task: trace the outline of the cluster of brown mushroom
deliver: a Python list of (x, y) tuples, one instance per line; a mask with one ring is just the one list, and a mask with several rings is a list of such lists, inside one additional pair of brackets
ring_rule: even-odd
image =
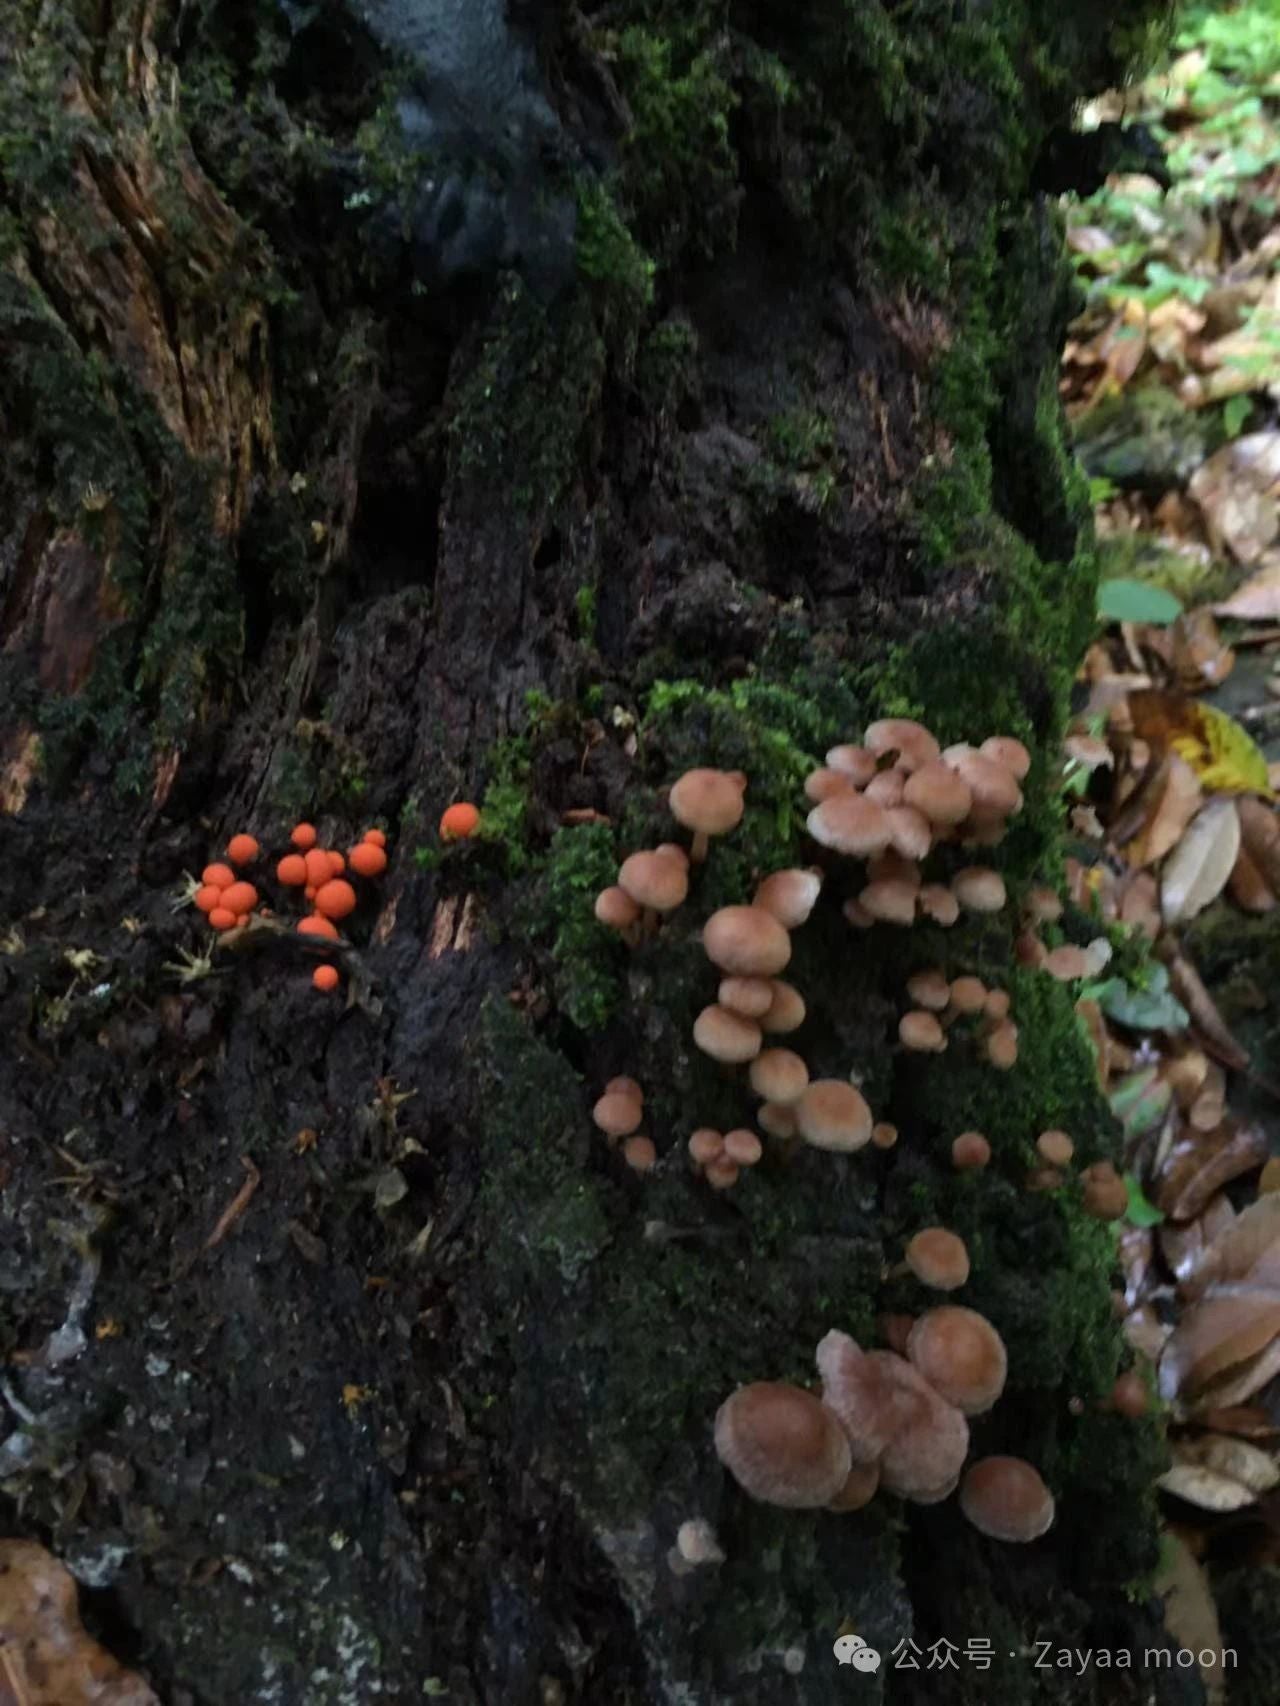
[(1020, 965), (1044, 971), (1059, 982), (1071, 982), (1099, 975), (1110, 957), (1110, 946), (1103, 937), (1085, 947), (1068, 943), (1050, 949), (1038, 933), (1039, 925), (1057, 923), (1064, 910), (1060, 897), (1048, 887), (1036, 887), (1029, 892), (1024, 902), (1022, 919), (1023, 927), (1015, 943), (1015, 957)]
[(1022, 743), (1005, 736), (993, 736), (977, 748), (962, 742), (942, 750), (930, 731), (910, 719), (892, 718), (871, 723), (861, 744), (840, 744), (827, 751), (825, 765), (806, 778), (805, 793), (812, 807), (807, 819), (808, 831), (821, 846), (868, 861), (866, 886), (844, 906), (845, 916), (859, 928), (883, 921), (907, 926), (922, 917), (947, 927), (956, 923), (961, 909), (998, 912), (1006, 902), (1004, 884), (997, 872), (975, 865), (956, 874), (949, 886), (924, 882), (919, 863), (941, 842), (991, 846), (1002, 840), (1009, 818), (1023, 806), (1020, 784), (1030, 768), (1030, 755)]
[[(1111, 1162), (1103, 1160), (1092, 1164), (1080, 1173), (1083, 1205), (1086, 1212), (1098, 1219), (1112, 1221), (1122, 1219), (1128, 1209), (1128, 1191), (1124, 1180)], [(1036, 1146), (1040, 1163), (1033, 1171), (1027, 1181), (1029, 1188), (1036, 1190), (1056, 1190), (1066, 1183), (1067, 1171), (1074, 1154), (1074, 1145), (1067, 1133), (1057, 1130), (1046, 1130), (1037, 1137)]]
[(727, 833), (742, 820), (747, 779), (743, 773), (703, 768), (687, 771), (670, 789), (668, 804), (677, 821), (694, 833), (689, 853), (676, 843), (664, 843), (654, 849), (633, 853), (620, 865), (617, 882), (600, 892), (595, 903), (595, 916), (601, 923), (616, 930), (632, 946), (655, 932), (659, 918), (679, 907), (687, 897), (690, 864), (705, 861), (710, 837)]
[(943, 1052), (947, 1046), (947, 1030), (959, 1019), (977, 1020), (982, 1047), (990, 1064), (1007, 1071), (1016, 1063), (1018, 1052), (1018, 1030), (1010, 1015), (1010, 998), (1006, 990), (987, 987), (977, 976), (965, 975), (949, 980), (940, 968), (930, 968), (913, 973), (907, 982), (907, 992), (914, 1004), (899, 1021), (899, 1038), (906, 1049), (924, 1052)]
[(636, 1171), (647, 1174), (656, 1165), (657, 1153), (652, 1140), (637, 1130), (642, 1123), (644, 1097), (642, 1088), (632, 1077), (620, 1076), (610, 1080), (593, 1108), (593, 1118), (597, 1128), (604, 1132), (611, 1148), (622, 1142), (622, 1155), (627, 1164)]
[(751, 1498), (790, 1508), (825, 1508), (843, 1512), (861, 1509), (880, 1488), (916, 1503), (936, 1504), (960, 1485), (960, 1503), (966, 1517), (985, 1534), (1007, 1541), (1029, 1541), (1046, 1532), (1054, 1517), (1054, 1499), (1033, 1467), (1019, 1459), (995, 1457), (974, 1462), (961, 1477), (969, 1447), (969, 1418), (989, 1412), (1004, 1390), (1008, 1362), (1004, 1344), (992, 1324), (974, 1310), (948, 1304), (924, 1313), (912, 1323), (901, 1354), (892, 1350), (863, 1351), (849, 1335), (833, 1329), (816, 1349), (822, 1396), (786, 1383), (758, 1382), (741, 1387), (720, 1406), (715, 1423), (716, 1454)]
[(735, 1183), (742, 1168), (756, 1165), (762, 1158), (763, 1146), (758, 1136), (749, 1129), (739, 1128), (724, 1134), (705, 1126), (692, 1132), (688, 1144), (688, 1151), (696, 1171), (701, 1172), (713, 1189), (723, 1190)]

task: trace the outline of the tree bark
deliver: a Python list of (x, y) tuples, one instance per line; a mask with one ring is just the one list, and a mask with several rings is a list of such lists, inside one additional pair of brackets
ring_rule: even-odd
[[(1116, 1150), (1070, 992), (1014, 964), (1018, 898), (1061, 871), (1052, 757), (1094, 605), (1086, 494), (1063, 446), (1055, 370), (1070, 297), (1055, 207), (1036, 191), (1037, 161), (1081, 94), (1116, 77), (1159, 5), (731, 3), (715, 0), (343, 7), (10, 0), (0, 11), (0, 843), (0, 1233), (6, 1527), (50, 1544), (85, 1584), (89, 1625), (177, 1702), (827, 1702), (850, 1695), (831, 1643), (854, 1631), (884, 1656), (859, 1699), (1092, 1702), (1200, 1697), (1187, 1672), (1143, 1665), (1166, 1640), (1153, 1587), (1158, 1431), (1102, 1407), (1125, 1353), (1111, 1319), (1112, 1234), (1080, 1213), (1078, 1190), (1024, 1191), (1038, 1130), (1069, 1129), (1082, 1165)], [(837, 862), (790, 970), (810, 1006), (800, 1045), (814, 1075), (850, 1076), (903, 1137), (892, 1152), (771, 1154), (754, 1176), (715, 1196), (686, 1167), (688, 1131), (750, 1118), (744, 1087), (691, 1050), (692, 1019), (715, 995), (700, 924), (772, 868), (815, 859), (798, 810), (805, 771), (878, 714), (920, 715), (945, 743), (1013, 733), (1035, 752), (1024, 812), (996, 851), (1012, 904), (976, 926), (848, 932), (839, 910), (857, 877)], [(973, 1443), (1036, 1462), (1058, 1499), (1051, 1535), (1025, 1550), (980, 1539), (955, 1508), (878, 1499), (850, 1517), (753, 1506), (719, 1468), (710, 1439), (717, 1404), (744, 1380), (813, 1380), (813, 1347), (832, 1326), (881, 1344), (878, 1316), (928, 1308), (929, 1295), (887, 1272), (913, 1230), (941, 1221), (967, 1238), (975, 1274), (960, 1299), (990, 1316), (1009, 1344), (1010, 1386)], [(262, 841), (261, 890), (292, 926), (271, 871), (299, 817), (339, 849), (383, 825), (391, 863), (344, 926), (339, 997), (312, 989), (318, 947), (268, 920), (215, 947), (181, 887), (243, 829)], [(745, 771), (748, 815), (695, 875), (690, 902), (634, 951), (594, 924), (591, 901), (627, 851), (673, 837), (663, 789), (694, 763)], [(1022, 1052), (1004, 1076), (962, 1038), (924, 1064), (896, 1046), (905, 975), (934, 962), (1011, 990)], [(616, 1073), (640, 1080), (659, 1166), (635, 1175), (591, 1128), (591, 1104)], [(727, 1560), (679, 1574), (668, 1558), (682, 1520), (710, 1519)], [(986, 1175), (953, 1175), (950, 1139), (978, 1127), (993, 1141)], [(452, 800), (482, 803), (479, 837), (445, 847), (434, 825)], [(1063, 1646), (1128, 1651), (1130, 1670), (1054, 1668)]]

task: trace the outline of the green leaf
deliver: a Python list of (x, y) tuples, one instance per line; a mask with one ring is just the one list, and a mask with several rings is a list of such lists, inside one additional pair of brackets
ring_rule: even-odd
[(1104, 620), (1168, 625), (1182, 616), (1182, 606), (1174, 596), (1160, 588), (1130, 579), (1117, 578), (1105, 580), (1099, 586), (1098, 613)]
[(1133, 1173), (1125, 1173), (1124, 1180), (1128, 1196), (1128, 1205), (1125, 1218), (1133, 1225), (1139, 1227), (1151, 1227), (1162, 1223), (1165, 1218), (1163, 1212), (1153, 1205), (1145, 1195)]
[(1109, 980), (1098, 988), (1094, 996), (1107, 1017), (1130, 1028), (1145, 1030), (1178, 1031), (1186, 1028), (1189, 1022), (1188, 1012), (1167, 989), (1152, 987), (1144, 989), (1134, 987), (1118, 976)]
[(1154, 1128), (1164, 1117), (1172, 1100), (1172, 1086), (1159, 1077), (1157, 1068), (1151, 1067), (1140, 1070), (1126, 1077), (1108, 1098), (1112, 1113), (1122, 1124), (1126, 1138), (1134, 1139)]
[(1229, 439), (1238, 437), (1249, 417), (1252, 407), (1252, 399), (1245, 395), (1237, 395), (1228, 399), (1223, 406), (1222, 415), (1224, 429)]

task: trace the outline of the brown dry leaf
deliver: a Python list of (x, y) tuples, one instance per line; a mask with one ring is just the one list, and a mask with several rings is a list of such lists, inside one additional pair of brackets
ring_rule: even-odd
[(1280, 1288), (1280, 1194), (1259, 1197), (1222, 1229), (1205, 1252), (1195, 1271), (1193, 1284), (1196, 1291), (1204, 1291), (1210, 1287), (1247, 1281), (1251, 1287)]
[(3, 1634), (0, 1679), (17, 1706), (160, 1706), (158, 1698), (136, 1674), (127, 1671), (83, 1629), (79, 1616), (75, 1580), (56, 1558), (35, 1543), (19, 1540), (0, 1540), (0, 1630)]
[(1207, 1510), (1225, 1511), (1243, 1508), (1280, 1483), (1280, 1469), (1269, 1452), (1240, 1438), (1226, 1435), (1205, 1434), (1192, 1440), (1181, 1440), (1174, 1447), (1175, 1462), (1171, 1469), (1157, 1480), (1157, 1485)]
[(1230, 674), (1235, 662), (1235, 654), (1221, 639), (1213, 615), (1207, 610), (1201, 609), (1187, 613), (1176, 621), (1168, 631), (1171, 642), (1171, 664), (1181, 684), (1188, 689), (1197, 690), (1220, 685)]
[(1176, 1324), (1161, 1354), (1158, 1371), (1158, 1390), (1166, 1400), (1203, 1391), (1213, 1380), (1258, 1354), (1280, 1334), (1280, 1291), (1215, 1292), (1190, 1307)]
[(1280, 620), (1280, 558), (1270, 560), (1239, 587), (1227, 600), (1211, 607), (1214, 614), (1240, 620)]
[(1164, 1262), (1188, 1297), (1196, 1295), (1206, 1287), (1199, 1280), (1209, 1260), (1209, 1253), (1214, 1244), (1235, 1221), (1235, 1212), (1226, 1196), (1220, 1193), (1211, 1198), (1201, 1215), (1188, 1223), (1164, 1222), (1159, 1228), (1159, 1243)]
[(1261, 1167), (1270, 1152), (1266, 1134), (1258, 1126), (1223, 1122), (1212, 1133), (1186, 1129), (1174, 1146), (1156, 1181), (1153, 1200), (1166, 1215), (1177, 1221), (1191, 1220), (1201, 1213), (1212, 1196), (1232, 1179)]
[(1280, 1192), (1280, 1158), (1272, 1157), (1265, 1164), (1260, 1175), (1258, 1183), (1259, 1195)]
[(1241, 827), (1235, 801), (1229, 798), (1214, 798), (1200, 811), (1163, 867), (1161, 882), (1161, 904), (1166, 923), (1173, 924), (1188, 921), (1196, 916), (1222, 892), (1234, 866), (1241, 842)]
[(1226, 547), (1241, 562), (1256, 562), (1277, 537), (1280, 525), (1274, 493), (1280, 482), (1280, 431), (1272, 430), (1240, 437), (1213, 454), (1193, 475), (1187, 489), (1201, 508), (1211, 546), (1219, 553)]
[(1119, 922), (1132, 926), (1154, 941), (1159, 934), (1163, 922), (1160, 914), (1158, 883), (1153, 873), (1147, 870), (1135, 870), (1117, 884), (1117, 918)]
[(1210, 1063), (1203, 1051), (1197, 1048), (1184, 1048), (1180, 1052), (1167, 1054), (1161, 1066), (1161, 1075), (1171, 1084), (1178, 1106), (1184, 1110), (1190, 1107), (1205, 1085), (1208, 1076)]
[(1234, 1038), (1191, 960), (1180, 950), (1172, 948), (1160, 954), (1169, 971), (1171, 991), (1187, 1010), (1199, 1040), (1207, 1051), (1222, 1065), (1232, 1070), (1243, 1071), (1250, 1063), (1250, 1053)]
[[(1161, 1566), (1155, 1582), (1156, 1590), (1163, 1600), (1165, 1622), (1171, 1636), (1183, 1652), (1221, 1654), (1223, 1650), (1223, 1636), (1208, 1576), (1185, 1541), (1166, 1527), (1161, 1536)], [(1206, 1706), (1222, 1706), (1226, 1698), (1225, 1668), (1215, 1661), (1200, 1668)]]
[(1153, 1366), (1157, 1364), (1164, 1348), (1172, 1333), (1172, 1327), (1161, 1319), (1152, 1304), (1142, 1304), (1128, 1313), (1124, 1319), (1122, 1329), (1125, 1340), (1137, 1355)]
[(1201, 1424), (1215, 1432), (1258, 1441), (1280, 1440), (1280, 1429), (1263, 1408), (1255, 1405), (1237, 1405), (1212, 1410), (1197, 1419)]
[(1267, 884), (1273, 891), (1280, 892), (1280, 814), (1261, 801), (1249, 796), (1242, 796), (1238, 802), (1243, 848)]
[(1188, 1414), (1198, 1419), (1216, 1409), (1229, 1408), (1243, 1404), (1269, 1384), (1280, 1371), (1280, 1337), (1273, 1340), (1261, 1351), (1219, 1379), (1209, 1383), (1193, 1402), (1186, 1407)]
[[(1202, 787), (1190, 765), (1175, 753), (1167, 753), (1125, 813), (1125, 822), (1118, 821), (1113, 825), (1112, 834), (1116, 841), (1127, 840), (1123, 853), (1131, 868), (1138, 868), (1159, 862), (1178, 844), (1202, 806)], [(1132, 813), (1142, 815), (1131, 840), (1122, 834)]]
[(1277, 903), (1277, 897), (1243, 843), (1228, 882), (1228, 892), (1233, 902), (1243, 910), (1258, 915), (1264, 914), (1274, 909)]
[(1208, 704), (1180, 693), (1152, 690), (1131, 693), (1127, 702), (1133, 733), (1159, 753), (1172, 750), (1189, 763), (1207, 791), (1235, 794), (1266, 793), (1269, 787), (1266, 761), (1248, 731), (1227, 714)]
[(1147, 1292), (1152, 1281), (1155, 1252), (1155, 1242), (1152, 1229), (1125, 1223), (1122, 1227), (1117, 1248), (1117, 1259), (1124, 1278), (1124, 1291), (1126, 1304), (1129, 1309), (1135, 1308)]

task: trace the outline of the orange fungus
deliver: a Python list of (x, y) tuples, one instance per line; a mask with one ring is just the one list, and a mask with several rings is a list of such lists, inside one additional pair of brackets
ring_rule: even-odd
[(317, 840), (317, 832), (311, 824), (303, 822), (296, 825), (290, 836), (291, 843), (301, 851), (305, 851), (314, 847)]
[(281, 858), (277, 865), (276, 872), (278, 880), (285, 886), (300, 887), (305, 885), (307, 878), (305, 861), (300, 854), (290, 854)]
[(208, 915), (209, 923), (214, 930), (223, 931), (231, 929), (241, 921), (238, 915), (223, 906), (217, 906)]
[(384, 831), (378, 828), (370, 828), (363, 833), (362, 841), (385, 849), (387, 842), (387, 837)]
[(359, 875), (370, 878), (378, 876), (386, 869), (387, 857), (381, 846), (369, 841), (365, 841), (351, 848), (348, 857), (349, 866)]
[(332, 874), (328, 851), (314, 847), (305, 854), (305, 864), (308, 883), (318, 887), (328, 881)]
[(339, 852), (335, 850), (329, 852), (330, 874), (336, 876), (345, 870), (346, 863), (344, 856)]
[(341, 879), (335, 879), (326, 883), (318, 889), (315, 899), (316, 912), (333, 919), (346, 917), (356, 907), (356, 896), (354, 890), (349, 883)]
[(207, 866), (202, 873), (201, 880), (203, 885), (216, 887), (220, 889), (228, 887), (236, 880), (234, 872), (226, 864), (214, 863)]
[(440, 823), (440, 835), (442, 840), (447, 841), (469, 837), (473, 834), (480, 821), (480, 813), (472, 803), (462, 802), (451, 806), (443, 813)]
[(221, 898), (223, 891), (214, 885), (206, 885), (199, 888), (194, 895), (194, 903), (199, 910), (207, 914), (223, 904)]
[(258, 857), (260, 849), (256, 839), (245, 832), (232, 837), (227, 846), (227, 854), (232, 863), (238, 865), (248, 864)]
[(315, 988), (324, 992), (329, 992), (337, 988), (340, 980), (337, 968), (330, 964), (325, 963), (316, 967), (312, 976), (312, 981)]
[(329, 919), (318, 914), (313, 914), (305, 917), (299, 921), (297, 928), (299, 933), (320, 936), (334, 940), (338, 939), (339, 933), (336, 927)]
[(221, 891), (221, 901), (223, 906), (237, 914), (247, 914), (258, 903), (258, 894), (254, 885), (244, 881), (238, 881)]

